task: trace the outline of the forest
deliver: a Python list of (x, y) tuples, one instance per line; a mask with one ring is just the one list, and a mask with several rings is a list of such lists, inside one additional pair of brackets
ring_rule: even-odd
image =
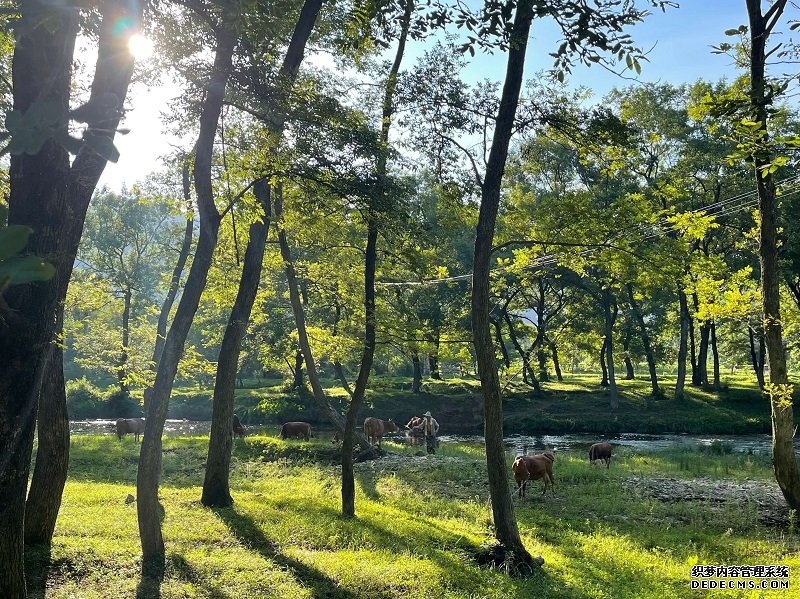
[[(793, 0), (729, 0), (734, 28), (709, 33), (709, 51), (731, 64), (736, 76), (691, 81), (639, 80), (655, 64), (636, 32), (658, 13), (685, 10), (669, 0), (484, 0), (480, 2), (393, 0), (155, 0), (21, 1), (2, 2), (0, 202), (0, 597), (633, 597), (702, 596), (713, 587), (723, 596), (780, 596), (800, 584), (800, 466), (795, 441), (800, 349), (800, 108), (797, 103), (800, 8)], [(136, 159), (158, 166), (136, 182), (110, 180), (107, 166), (125, 160), (126, 117), (146, 102), (144, 87), (170, 94)], [(749, 578), (762, 586), (700, 587), (696, 566), (773, 563), (775, 576)], [(550, 477), (527, 466), (528, 489), (519, 488), (520, 457), (531, 450), (549, 458)], [(573, 79), (585, 67), (606, 72), (613, 85), (601, 96)], [(376, 444), (364, 418), (392, 419)], [(309, 423), (305, 439), (287, 439), (286, 424)], [(610, 443), (608, 463), (594, 464), (594, 442)], [(487, 56), (496, 67), (475, 78), (474, 64)], [(545, 56), (549, 69), (531, 72), (532, 53)], [(541, 44), (540, 26), (555, 31), (556, 45)]]

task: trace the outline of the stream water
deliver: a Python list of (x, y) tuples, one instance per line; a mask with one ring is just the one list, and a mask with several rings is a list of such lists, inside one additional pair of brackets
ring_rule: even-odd
[[(684, 448), (690, 449), (720, 443), (730, 447), (734, 452), (757, 453), (769, 453), (771, 449), (771, 437), (767, 434), (727, 435), (652, 434), (621, 433), (615, 434), (569, 433), (560, 435), (510, 436), (505, 439), (506, 444), (517, 453), (522, 453), (526, 446), (529, 451), (548, 449), (561, 450), (584, 449), (593, 443), (605, 441), (617, 446), (629, 447), (641, 451), (659, 451)], [(207, 436), (210, 431), (210, 421), (166, 420), (164, 434), (169, 437), (190, 436)], [(69, 422), (71, 435), (111, 435), (115, 433), (114, 420), (85, 420)], [(442, 443), (453, 442), (483, 444), (483, 438), (478, 435), (453, 436), (443, 435), (439, 437)], [(251, 434), (277, 434), (278, 428), (274, 426), (256, 426), (247, 426)], [(795, 449), (800, 451), (800, 439), (795, 438)], [(321, 435), (331, 434), (323, 431)]]

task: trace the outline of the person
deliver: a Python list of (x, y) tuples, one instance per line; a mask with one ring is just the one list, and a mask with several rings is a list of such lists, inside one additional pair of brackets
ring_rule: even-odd
[(422, 431), (423, 431), (428, 454), (435, 454), (436, 444), (436, 438), (439, 428), (439, 424), (432, 416), (430, 411), (426, 411), (423, 415)]

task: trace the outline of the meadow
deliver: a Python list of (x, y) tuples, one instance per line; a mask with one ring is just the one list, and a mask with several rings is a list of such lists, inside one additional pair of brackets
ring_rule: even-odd
[[(529, 552), (545, 559), (543, 570), (527, 578), (508, 576), (501, 568), (478, 567), (474, 557), (493, 542), (483, 449), (475, 445), (443, 444), (436, 456), (417, 456), (417, 449), (386, 442), (387, 457), (357, 465), (357, 520), (347, 522), (339, 517), (338, 451), (325, 437), (306, 442), (281, 441), (271, 433), (236, 440), (232, 471), (233, 507), (207, 510), (199, 502), (207, 438), (165, 438), (161, 500), (165, 510), (163, 527), (167, 548), (167, 567), (163, 577), (142, 576), (135, 503), (126, 503), (127, 494), (134, 495), (139, 446), (130, 438), (75, 436), (72, 441), (70, 472), (51, 553), (27, 547), (27, 567), (31, 596), (53, 598), (162, 597), (370, 598), (478, 598), (595, 597), (599, 598), (708, 596), (706, 591), (690, 590), (690, 570), (693, 564), (781, 564), (790, 566), (792, 593), (800, 586), (800, 541), (795, 514), (766, 525), (761, 518), (758, 496), (733, 493), (726, 502), (700, 498), (663, 501), (648, 491), (642, 481), (660, 481), (662, 488), (701, 481), (710, 486), (776, 489), (768, 456), (709, 450), (642, 452), (618, 448), (611, 468), (590, 467), (583, 452), (558, 452), (554, 468), (556, 490), (541, 498), (541, 484), (533, 482), (525, 500), (515, 500), (522, 535)], [(714, 596), (785, 597), (788, 591), (724, 591)]]

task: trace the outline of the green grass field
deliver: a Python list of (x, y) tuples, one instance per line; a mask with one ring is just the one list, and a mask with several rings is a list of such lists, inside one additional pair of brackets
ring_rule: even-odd
[[(337, 452), (325, 438), (304, 442), (283, 442), (270, 436), (256, 436), (236, 441), (232, 473), (234, 507), (216, 510), (202, 507), (199, 500), (207, 438), (166, 439), (161, 496), (167, 514), (163, 523), (167, 549), (167, 569), (163, 580), (141, 578), (135, 503), (126, 506), (125, 497), (134, 491), (139, 446), (131, 439), (86, 436), (73, 438), (70, 471), (51, 555), (28, 552), (29, 583), (35, 597), (61, 598), (142, 597), (419, 598), (658, 597), (706, 597), (706, 592), (691, 592), (689, 574), (692, 564), (789, 564), (793, 593), (800, 587), (800, 541), (792, 519), (787, 525), (767, 527), (759, 523), (756, 503), (660, 502), (630, 486), (629, 477), (659, 476), (678, 481), (697, 479), (774, 485), (768, 456), (720, 455), (696, 451), (637, 453), (620, 449), (610, 470), (587, 465), (584, 454), (559, 453), (554, 468), (556, 491), (542, 499), (538, 481), (516, 508), (526, 548), (546, 561), (543, 571), (525, 580), (475, 566), (472, 552), (493, 542), (483, 450), (475, 446), (444, 445), (436, 457), (414, 457), (415, 449), (386, 443), (392, 456), (362, 465), (357, 472), (357, 520), (340, 520)], [(785, 590), (758, 594), (721, 593), (717, 596), (787, 597)]]

